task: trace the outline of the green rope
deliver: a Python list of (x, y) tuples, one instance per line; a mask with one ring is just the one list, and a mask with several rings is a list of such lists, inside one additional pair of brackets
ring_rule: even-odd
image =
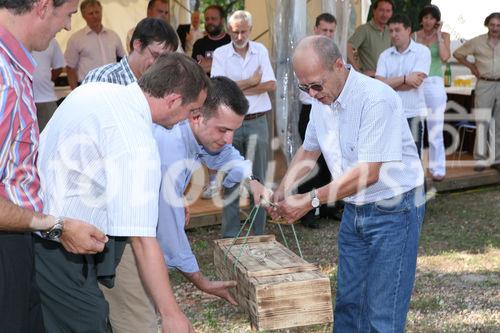
[(234, 237), (232, 242), (228, 248), (227, 249), (224, 256), (224, 263), (227, 264), (227, 259), (231, 249), (236, 243), (237, 240), (240, 236), (245, 227), (250, 220), (250, 224), (247, 232), (245, 236), (244, 241), (242, 244), (240, 253), (237, 257), (235, 262), (235, 266), (238, 261), (239, 261), (239, 257), (240, 257), (243, 250), (247, 244), (248, 240), (248, 236), (253, 226), (258, 210), (260, 206), (256, 205), (252, 209), (246, 220), (244, 222), (236, 236)]
[(280, 231), (281, 235), (286, 247), (289, 249), (289, 246), (286, 238), (284, 234), (283, 230), (280, 223), (279, 225), (278, 223), (278, 227)]
[(300, 245), (295, 229), (293, 224), (291, 224), (291, 226), (294, 236), (296, 243), (296, 245), (298, 249), (300, 257), (303, 259), (303, 256)]

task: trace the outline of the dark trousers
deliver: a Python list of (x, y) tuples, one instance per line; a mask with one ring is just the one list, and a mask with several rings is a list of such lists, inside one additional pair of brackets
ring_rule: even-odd
[(35, 237), (36, 280), (39, 286), (46, 329), (50, 333), (88, 332), (97, 333), (103, 333), (108, 332), (108, 316), (109, 310), (108, 305), (97, 283), (97, 274), (94, 260), (95, 256), (89, 255), (77, 255), (66, 252), (61, 244)]
[[(317, 173), (312, 177), (301, 184), (298, 188), (298, 193), (305, 193), (309, 192), (313, 189), (316, 189), (326, 185), (332, 181), (330, 172), (327, 165), (325, 160), (322, 154), (321, 154), (317, 161)], [(311, 108), (311, 105), (303, 104), (300, 114), (298, 127), (300, 138), (304, 141), (306, 131), (309, 120)], [(321, 215), (326, 216), (331, 214), (333, 210), (327, 206), (329, 205), (322, 205), (320, 208)], [(312, 210), (307, 214), (315, 214), (314, 210)], [(339, 202), (335, 203), (339, 205)]]
[(33, 242), (31, 233), (6, 233), (0, 232), (0, 332), (17, 333), (33, 333), (44, 332), (43, 320), (39, 292), (35, 280), (35, 272), (33, 252)]

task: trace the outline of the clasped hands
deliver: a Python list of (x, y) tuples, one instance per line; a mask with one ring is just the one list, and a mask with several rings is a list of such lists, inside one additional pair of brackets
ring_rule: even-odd
[(258, 182), (251, 181), (250, 187), (253, 197), (255, 203), (263, 206), (274, 221), (283, 221), (287, 224), (292, 224), (296, 222), (309, 211), (312, 209), (310, 193), (289, 195), (285, 197), (285, 192), (279, 189), (274, 192), (268, 189)]

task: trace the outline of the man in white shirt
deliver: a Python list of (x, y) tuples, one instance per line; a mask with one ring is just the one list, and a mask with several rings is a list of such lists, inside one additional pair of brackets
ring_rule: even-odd
[[(233, 144), (240, 153), (253, 162), (253, 175), (265, 184), (265, 173), (267, 169), (269, 142), (267, 115), (271, 108), (271, 103), (268, 93), (275, 90), (276, 79), (270, 63), (268, 52), (264, 45), (249, 40), (252, 27), (252, 15), (246, 11), (235, 11), (228, 20), (228, 32), (231, 37), (232, 42), (214, 50), (211, 72), (211, 76), (225, 76), (235, 81), (247, 98), (249, 103), (249, 113), (245, 116), (242, 126), (235, 132)], [(225, 198), (226, 202), (223, 213), (222, 230), (222, 237), (236, 237), (240, 227), (239, 198), (237, 186), (225, 191)], [(254, 234), (259, 235), (264, 233), (265, 227), (266, 214), (264, 210), (259, 210), (253, 226)]]
[(428, 47), (415, 42), (411, 38), (411, 25), (409, 20), (405, 15), (397, 14), (392, 17), (388, 22), (391, 41), (393, 46), (382, 52), (378, 60), (375, 78), (380, 80), (392, 87), (402, 99), (404, 112), (411, 130), (420, 156), (423, 144), (423, 139), (424, 121), (427, 111), (422, 83), (429, 73), (431, 61), (431, 55)]
[(49, 47), (43, 51), (33, 51), (32, 55), (36, 62), (37, 66), (33, 75), (33, 91), (34, 99), (37, 111), (37, 119), (40, 133), (42, 131), (56, 109), (57, 107), (57, 97), (54, 90), (54, 82), (61, 73), (65, 64), (62, 52), (56, 39), (52, 39), (49, 44)]
[[(339, 257), (334, 325), (334, 332), (403, 332), (415, 276), (419, 235), (425, 209), (422, 187), (424, 179), (422, 167), (398, 95), (387, 85), (359, 73), (344, 64), (338, 47), (328, 38), (321, 36), (311, 36), (302, 40), (296, 48), (293, 58), (293, 65), (301, 90), (307, 91), (314, 100), (304, 143), (297, 152), (285, 176), (273, 196), (273, 200), (278, 203), (278, 208), (268, 208), (273, 217), (283, 216), (290, 222), (296, 221), (312, 208), (341, 199), (346, 202), (338, 236)], [(321, 152), (324, 156), (333, 179), (330, 183), (309, 193), (290, 195), (295, 183), (309, 173)]]
[(122, 249), (115, 245), (123, 237), (129, 237), (142, 280), (162, 319), (164, 332), (193, 332), (191, 325), (176, 303), (169, 282), (167, 268), (156, 235), (161, 174), (158, 149), (151, 131), (153, 122), (169, 128), (203, 105), (210, 84), (202, 69), (191, 59), (178, 53), (161, 55), (137, 82), (124, 86), (106, 83), (91, 83), (83, 85), (68, 96), (55, 113), (42, 135), (40, 146), (39, 162), (42, 184), (47, 184), (45, 196), (47, 212), (83, 217), (111, 237), (102, 256), (66, 255), (59, 244), (53, 244), (41, 239), (36, 242), (36, 258), (37, 280), (40, 287), (46, 328), (48, 332), (107, 332), (108, 306), (96, 282), (113, 277), (116, 264), (120, 259)]
[(118, 35), (113, 31), (102, 26), (102, 6), (100, 2), (96, 0), (84, 0), (79, 7), (87, 26), (73, 34), (68, 41), (67, 47), (65, 52), (66, 70), (69, 84), (71, 89), (75, 89), (83, 80), (88, 72), (93, 69), (115, 61), (125, 56), (125, 51)]

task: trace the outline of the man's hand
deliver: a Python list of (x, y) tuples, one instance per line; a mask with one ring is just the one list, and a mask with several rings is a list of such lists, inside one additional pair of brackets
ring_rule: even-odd
[(251, 86), (255, 86), (259, 84), (261, 82), (262, 74), (262, 70), (260, 66), (259, 66), (249, 79), (250, 81)]
[(261, 183), (256, 180), (251, 180), (249, 183), (250, 191), (253, 197), (254, 202), (256, 205), (260, 204), (261, 199), (266, 199), (264, 200), (268, 201), (272, 194), (272, 191), (263, 186)]
[(377, 73), (373, 70), (364, 70), (363, 73), (364, 74), (370, 77), (375, 77), (375, 73)]
[(185, 214), (185, 223), (184, 228), (187, 228), (189, 224), (190, 220), (190, 211), (189, 206), (187, 201), (186, 200), (184, 208)]
[[(275, 203), (283, 201), (285, 196), (284, 191), (282, 187), (279, 187), (271, 196), (269, 200), (270, 202), (274, 202)], [(280, 218), (280, 217), (277, 206), (269, 205), (271, 206), (266, 207), (267, 214), (268, 213), (271, 217), (271, 218), (275, 220)]]
[(410, 86), (414, 88), (418, 88), (426, 77), (426, 75), (422, 73), (418, 72), (414, 72), (407, 75), (406, 76), (405, 83)]
[(291, 224), (297, 221), (312, 209), (311, 201), (309, 192), (304, 194), (298, 194), (290, 196), (283, 200), (278, 203), (277, 215), (282, 217), (287, 220), (288, 223)]
[(217, 296), (225, 300), (234, 306), (238, 305), (237, 301), (233, 298), (228, 289), (236, 286), (238, 282), (234, 281), (213, 281), (205, 280), (205, 282), (200, 286), (200, 290), (212, 295)]
[(178, 312), (173, 313), (168, 316), (162, 316), (162, 333), (193, 333), (195, 332), (190, 322), (185, 315), (180, 311), (176, 311)]
[(202, 67), (205, 72), (205, 73), (209, 73), (211, 70), (212, 64), (212, 60), (211, 58), (207, 58), (201, 55), (197, 55), (197, 60), (198, 64)]
[(474, 63), (470, 63), (470, 65), (468, 67), (473, 75), (477, 78), (479, 78), (481, 76), (479, 70), (478, 71), (477, 67)]
[(60, 240), (66, 251), (76, 254), (94, 254), (103, 251), (105, 244), (108, 240), (107, 236), (94, 226), (85, 222), (76, 219), (64, 218), (63, 231)]

